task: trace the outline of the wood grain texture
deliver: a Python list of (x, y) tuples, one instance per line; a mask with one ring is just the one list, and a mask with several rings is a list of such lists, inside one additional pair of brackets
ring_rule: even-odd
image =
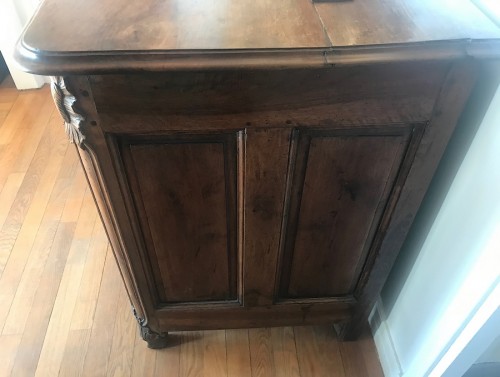
[(155, 373), (155, 377), (172, 376), (180, 376), (180, 366), (181, 344), (184, 338), (182, 334), (177, 333), (175, 334), (169, 334), (168, 340), (170, 346), (160, 350), (156, 351)]
[(137, 324), (133, 317), (130, 315), (131, 311), (129, 305), (129, 300), (124, 287), (119, 294), (119, 298), (116, 319), (114, 325), (112, 342), (106, 375), (110, 377), (126, 376), (130, 376), (134, 357), (134, 350), (135, 342), (133, 341), (137, 335)]
[(424, 0), (357, 0), (355, 1), (342, 1), (334, 3), (322, 3), (318, 1), (315, 5), (331, 40), (334, 46), (350, 46), (448, 40), (500, 38), (500, 30), (491, 20), (485, 19), (485, 15), (469, 0), (444, 0), (440, 1)]
[[(51, 123), (53, 127), (47, 128), (48, 121), (52, 114), (53, 110), (48, 107), (44, 100), (45, 93), (41, 92), (34, 96), (34, 104), (40, 113), (40, 120), (33, 115), (24, 119), (27, 123), (24, 129), (27, 133), (31, 127), (37, 128), (39, 126), (38, 132), (33, 132), (35, 137), (28, 141), (28, 147), (35, 148), (27, 152), (31, 159), (27, 169), (21, 168), (20, 171), (26, 172), (22, 183), (13, 202), (8, 209), (8, 213), (0, 231), (0, 276), (4, 273), (5, 268), (13, 247), (17, 241), (17, 235), (22, 229), (24, 220), (28, 217), (31, 223), (36, 222), (43, 212), (38, 211), (35, 214), (30, 208), (34, 197), (28, 193), (36, 191), (40, 181), (40, 177), (46, 170), (51, 159), (59, 158), (62, 152), (58, 145), (62, 141), (53, 135), (56, 131), (55, 123)], [(15, 127), (15, 123), (8, 124), (4, 122), (3, 126), (0, 130), (4, 131), (0, 136), (7, 136), (7, 133), (11, 127)], [(7, 177), (6, 173), (10, 171), (16, 171), (16, 166), (13, 164), (0, 170), (3, 177)], [(19, 249), (29, 253), (30, 246), (26, 245)], [(8, 163), (11, 155), (6, 155), (2, 162)], [(10, 120), (8, 115), (6, 122), (11, 121), (15, 121), (15, 118)], [(18, 141), (22, 144), (22, 139)], [(21, 162), (18, 159), (16, 163)]]
[(275, 289), (273, 283), (274, 283), (278, 260), (281, 220), (285, 190), (286, 174), (291, 130), (270, 129), (266, 130), (247, 130), (246, 164), (245, 189), (245, 213), (251, 215), (245, 216), (244, 275), (244, 300), (245, 306), (259, 306), (273, 303)]
[[(62, 188), (54, 183), (62, 175), (60, 171), (62, 162), (67, 160), (65, 156), (66, 147), (64, 140), (60, 138), (57, 122), (49, 121), (51, 127), (45, 128), (48, 132), (46, 138), (38, 139), (39, 144), (45, 144), (44, 148), (36, 148), (32, 160), (33, 164), (29, 164), (26, 168), (21, 170), (22, 181), (15, 195), (7, 194), (4, 200), (11, 198), (13, 202), (7, 202), (5, 208), (3, 225), (0, 234), (6, 245), (12, 245), (5, 249), (6, 264), (0, 279), (0, 295), (2, 302), (0, 313), (0, 323), (4, 323), (4, 330), (11, 334), (18, 333), (16, 329), (23, 328), (28, 311), (19, 310), (26, 302), (21, 297), (29, 301), (34, 293), (31, 289), (27, 295), (23, 288), (18, 291), (13, 287), (25, 287), (27, 277), (35, 282), (40, 274), (34, 273), (28, 276), (27, 271), (33, 272), (31, 261), (37, 260), (35, 256), (40, 256), (43, 261), (50, 249), (51, 238), (46, 239), (39, 236), (34, 230), (38, 228), (46, 228), (51, 219), (45, 217), (44, 212), (49, 203), (53, 203), (55, 188)], [(19, 156), (22, 161), (25, 157), (25, 150), (19, 149)], [(15, 241), (8, 242), (9, 233), (15, 235)], [(43, 265), (38, 265), (36, 271), (39, 272), (43, 269)], [(54, 146), (51, 152), (47, 144)], [(70, 168), (64, 174), (74, 170)], [(56, 227), (50, 226), (54, 231)]]
[(228, 376), (252, 377), (249, 341), (249, 331), (246, 329), (236, 329), (234, 330), (226, 330), (226, 331), (227, 366)]
[(358, 376), (360, 377), (365, 376), (376, 375), (377, 370), (372, 371), (367, 368), (366, 364), (359, 361), (359, 356), (361, 353), (360, 347), (358, 343), (350, 342), (341, 342), (339, 346), (345, 375), (348, 376)]
[(140, 218), (157, 287), (160, 303), (229, 300), (236, 300), (236, 270), (236, 150), (235, 135), (182, 139), (167, 139), (162, 143), (158, 139), (131, 141), (122, 147), (125, 165), (130, 179), (134, 179), (138, 188), (133, 190)]
[[(84, 2), (79, 0), (70, 6), (65, 2), (46, 0), (40, 10), (24, 40), (27, 46), (47, 51), (169, 50), (272, 48), (313, 47), (324, 46), (329, 43), (323, 32), (322, 26), (311, 3), (306, 0), (284, 0), (278, 1), (266, 0), (230, 2), (208, 1), (203, 2), (172, 0), (165, 1), (149, 0), (140, 4), (129, 3), (118, 6), (116, 2), (111, 0)], [(55, 29), (44, 27), (43, 20), (47, 17), (57, 21), (57, 27), (68, 31), (66, 38), (56, 38)], [(73, 24), (75, 19), (81, 20), (78, 25)]]
[(135, 376), (154, 377), (155, 371), (156, 358), (157, 354), (155, 350), (144, 347), (144, 342), (141, 336), (137, 335), (135, 341), (133, 352), (133, 362), (131, 366), (131, 375)]
[(273, 352), (273, 344), (271, 338), (271, 329), (267, 328), (261, 328), (257, 329), (249, 329), (249, 337), (251, 361), (252, 377), (268, 377), (276, 375), (276, 367), (274, 363)]
[(297, 353), (294, 332), (292, 327), (271, 328), (271, 337), (273, 345), (273, 353), (275, 369), (275, 376), (284, 377), (300, 377), (300, 372), (297, 357), (296, 358)]
[[(206, 375), (223, 370), (226, 356), (227, 375), (231, 377), (251, 376), (250, 343), (247, 330), (176, 332), (169, 336), (170, 348), (149, 352), (138, 335), (136, 322), (130, 312), (127, 295), (124, 288), (103, 228), (96, 218), (96, 209), (93, 204), (74, 148), (57, 149), (45, 173), (40, 176), (39, 184), (26, 194), (33, 196), (26, 226), (43, 214), (40, 219), (18, 235), (18, 244), (33, 244), (26, 256), (24, 269), (19, 269), (22, 259), (9, 258), (0, 286), (0, 297), (5, 314), (0, 319), (1, 332), (0, 337), (1, 355), (0, 372), (1, 376), (31, 376), (48, 371), (55, 376), (81, 376), (87, 372), (93, 376), (135, 376), (152, 375), (166, 377), (183, 377), (189, 375)], [(271, 338), (259, 340), (267, 343), (272, 350), (271, 359), (276, 366), (286, 364), (282, 371), (294, 371), (302, 357), (300, 339), (294, 355), (292, 340), (294, 328), (261, 330)], [(363, 337), (362, 354), (357, 356), (360, 363), (366, 363), (366, 369), (379, 367), (372, 339)], [(16, 187), (21, 184), (25, 172), (17, 172), (9, 178), (8, 191), (3, 198), (8, 208), (15, 197)], [(26, 98), (31, 92), (20, 92), (15, 105), (20, 124), (26, 113), (33, 111)], [(46, 119), (47, 127), (54, 127), (52, 137), (59, 142), (68, 144), (60, 119)], [(26, 158), (27, 149), (17, 148), (13, 158), (14, 164)], [(274, 369), (260, 369), (263, 375), (272, 375)], [(315, 354), (309, 363), (320, 363)], [(50, 100), (50, 93), (44, 89), (44, 95)], [(312, 328), (304, 326), (303, 331), (312, 332)], [(29, 132), (37, 133), (38, 129), (30, 127)], [(151, 352), (155, 352), (154, 362), (150, 356)], [(199, 367), (186, 367), (198, 363)], [(254, 363), (265, 364), (257, 359)], [(213, 366), (208, 370), (202, 366)], [(15, 271), (21, 274), (17, 279)]]
[(58, 292), (47, 329), (37, 368), (36, 375), (41, 376), (57, 374), (60, 368), (62, 362), (63, 354), (59, 351), (67, 341), (73, 312), (76, 304), (77, 296), (86, 260), (91, 239), (92, 232), (97, 218), (97, 213), (93, 205), (93, 200), (91, 192), (87, 191), (81, 204), (82, 209), (78, 218), (64, 271), (63, 272)]
[[(3, 334), (18, 334), (23, 333), (32, 304), (35, 298), (38, 286), (57, 231), (69, 192), (76, 170), (76, 161), (74, 154), (66, 153), (64, 160), (61, 164), (59, 175), (55, 180), (54, 185), (41, 222), (37, 230), (35, 238), (21, 275), (14, 274), (9, 280), (12, 285), (6, 284), (7, 280), (3, 280), (0, 287), (11, 289), (10, 294), (5, 291), (1, 294), (2, 304), (1, 319), (5, 320), (3, 328)], [(7, 265), (6, 271), (10, 271), (10, 264), (16, 259), (11, 259)], [(3, 274), (3, 279), (7, 278), (9, 274)], [(15, 293), (13, 288), (17, 286)], [(33, 232), (33, 227), (29, 232)], [(38, 206), (37, 201), (34, 205)]]
[(364, 134), (360, 132), (349, 135), (324, 132), (306, 134), (299, 138), (296, 165), (294, 176), (289, 223), (287, 231), (280, 293), (280, 297), (324, 297), (351, 294), (358, 277), (359, 272), (383, 211), (397, 172), (402, 162), (410, 128), (395, 130), (393, 135), (387, 134), (381, 129), (379, 134)]
[(184, 333), (184, 340), (181, 345), (180, 366), (180, 376), (195, 377), (203, 375), (203, 356), (204, 352), (203, 347), (203, 339), (200, 331), (195, 331), (194, 332)]
[(21, 339), (21, 334), (16, 334), (12, 335), (0, 335), (0, 346), (2, 350), (0, 357), (0, 375), (4, 376), (8, 376), (11, 374), (13, 366), (13, 362), (19, 346)]
[(81, 374), (83, 376), (105, 375), (109, 364), (109, 356), (111, 351), (114, 327), (109, 324), (114, 323), (117, 316), (117, 307), (119, 295), (121, 288), (113, 279), (117, 274), (117, 267), (112, 254), (108, 252), (106, 258), (106, 262), (104, 266), (103, 278), (99, 292), (92, 322), (92, 330), (85, 356)]
[(380, 252), (376, 253), (367, 261), (359, 284), (357, 288), (358, 305), (353, 315), (353, 321), (339, 332), (344, 339), (353, 339), (361, 333), (375, 300), (375, 296), (379, 293), (385, 283), (389, 272), (405, 239), (405, 235), (408, 231), (413, 221), (433, 175), (444, 152), (447, 143), (459, 119), (461, 113), (477, 80), (478, 68), (478, 62), (470, 60), (456, 62), (451, 68), (436, 103), (433, 116), (421, 136), (421, 141), (413, 146), (413, 151), (409, 152), (414, 155), (413, 163), (407, 166), (406, 184), (396, 184), (396, 188), (400, 193), (398, 202), (393, 204), (391, 218), (384, 238), (377, 241), (380, 245)]
[(82, 329), (80, 330), (70, 330), (68, 334), (68, 338), (65, 345), (59, 372), (59, 376), (80, 376), (84, 360), (83, 356), (87, 348), (91, 333), (91, 329)]
[(207, 377), (228, 377), (227, 362), (227, 354), (226, 335), (225, 330), (215, 330), (204, 332), (203, 337), (204, 354), (203, 355), (203, 363), (204, 375)]
[[(243, 0), (236, 2), (181, 0), (148, 0), (140, 5), (111, 0), (67, 3), (59, 0), (45, 0), (23, 36), (16, 51), (17, 60), (27, 69), (35, 73), (53, 74), (59, 72), (100, 73), (127, 70), (142, 71), (177, 70), (203, 68), (268, 68), (329, 66), (332, 56), (341, 55), (344, 63), (357, 65), (361, 60), (366, 62), (423, 59), (442, 59), (450, 56), (499, 56), (500, 29), (468, 0), (448, 1), (416, 0), (394, 1), (376, 0), (324, 2), (315, 6), (307, 0)], [(53, 23), (56, 27), (46, 28), (47, 23)], [(438, 41), (439, 48), (434, 48), (433, 41)]]
[[(97, 110), (100, 115), (123, 116), (118, 120), (110, 123), (102, 122), (102, 126), (106, 131), (125, 132), (139, 123), (141, 130), (146, 131), (164, 118), (172, 131), (180, 126), (184, 129), (220, 129), (222, 120), (227, 119), (226, 127), (239, 127), (246, 126), (266, 128), (272, 125), (288, 126), (292, 124), (301, 124), (339, 121), (353, 123), (381, 121), (392, 122), (414, 119), (426, 120), (432, 112), (433, 103), (450, 65), (450, 61), (411, 62), (359, 67), (334, 67), (319, 69), (293, 69), (236, 71), (228, 70), (177, 72), (165, 72), (141, 75), (139, 80), (137, 75), (96, 75), (89, 77)], [(129, 116), (144, 117), (135, 120)], [(194, 121), (198, 118), (203, 118), (200, 123)]]
[[(297, 343), (298, 360), (301, 376), (321, 376), (346, 377), (339, 351), (339, 344), (334, 333), (333, 328), (329, 327), (314, 327), (310, 330), (298, 327), (294, 329), (295, 338)], [(316, 360), (320, 360), (319, 364)]]
[(61, 223), (58, 228), (54, 241), (36, 292), (35, 299), (31, 307), (21, 341), (19, 350), (16, 355), (12, 375), (17, 376), (34, 375), (37, 367), (38, 361), (56, 297), (69, 250), (75, 227), (75, 223)]

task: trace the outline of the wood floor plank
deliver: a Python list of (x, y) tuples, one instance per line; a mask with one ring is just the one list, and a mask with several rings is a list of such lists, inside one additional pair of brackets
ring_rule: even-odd
[(301, 376), (320, 376), (345, 377), (339, 346), (334, 331), (333, 326), (314, 326), (310, 327), (295, 327), (294, 331), (300, 371)]
[(76, 222), (69, 223), (59, 222), (57, 230), (36, 291), (34, 301), (27, 318), (20, 346), (16, 355), (13, 371), (14, 376), (34, 375), (35, 373), (52, 311), (54, 306), (72, 242), (74, 233), (76, 226)]
[(271, 377), (276, 374), (274, 362), (273, 347), (271, 337), (271, 329), (267, 328), (258, 328), (256, 329), (249, 329), (249, 342), (250, 346), (251, 368), (253, 377)]
[(343, 366), (346, 377), (363, 377), (369, 375), (365, 364), (363, 359), (360, 363), (359, 357), (361, 354), (358, 342), (343, 342), (339, 344)]
[(131, 375), (132, 366), (132, 362), (134, 355), (134, 347), (136, 334), (138, 331), (138, 326), (136, 321), (132, 314), (129, 299), (124, 287), (121, 287), (117, 309), (117, 316), (114, 325), (112, 344), (109, 359), (107, 374), (108, 377), (117, 377), (119, 376), (126, 377)]
[(18, 96), (18, 94), (17, 90), (13, 89), (8, 89), (6, 88), (1, 91), (0, 92), (0, 127), (2, 126), (3, 122), (7, 116), (11, 109), (14, 103)]
[[(45, 205), (31, 205), (36, 198), (36, 192), (40, 193), (48, 198), (52, 189), (55, 178), (49, 178), (53, 176), (51, 175), (42, 181), (46, 174), (52, 174), (56, 175), (58, 171), (67, 146), (67, 142), (65, 142), (59, 129), (56, 130), (55, 125), (52, 125), (44, 135), (37, 146), (36, 151), (26, 172), (25, 176), (5, 221), (0, 231), (0, 275), (4, 272), (5, 267), (10, 256), (14, 244), (22, 227), (38, 227), (37, 220), (41, 219)], [(30, 209), (35, 212), (33, 222), (25, 221)], [(38, 191), (36, 190), (41, 182), (43, 187), (48, 189)], [(27, 231), (36, 234), (36, 229), (27, 229)], [(22, 236), (20, 240), (25, 240)], [(24, 246), (21, 250), (25, 250)]]
[(237, 329), (233, 330), (226, 330), (227, 363), (228, 373), (228, 377), (251, 377), (251, 370), (250, 351), (249, 344), (248, 329)]
[[(2, 330), (2, 334), (18, 334), (24, 331), (25, 324), (33, 302), (36, 290), (39, 284), (45, 264), (52, 246), (69, 190), (74, 172), (76, 161), (73, 157), (73, 154), (67, 151), (60, 172), (53, 189), (41, 223), (36, 235), (34, 242), (16, 291), (14, 297), (4, 291), (4, 285), (0, 283), (0, 299), (2, 303), (0, 306), (0, 323), (4, 324), (4, 317), (8, 315)], [(4, 277), (8, 277), (8, 271)]]
[(91, 335), (85, 357), (82, 376), (93, 377), (106, 376), (112, 343), (114, 324), (117, 313), (116, 308), (118, 304), (121, 280), (114, 258), (110, 250), (108, 250), (105, 263), (103, 275), (96, 306), (92, 327)]
[(148, 348), (141, 336), (136, 333), (132, 363), (132, 367), (131, 374), (132, 377), (154, 377), (155, 373), (155, 368), (157, 352), (154, 350)]
[(30, 133), (30, 130), (22, 128), (15, 131), (14, 141), (8, 144), (0, 145), (0, 189), (4, 189), (3, 188), (9, 175), (13, 173), (12, 167), (19, 156), (21, 146), (24, 141)]
[(21, 342), (16, 356), (12, 376), (31, 376), (35, 374), (40, 354), (50, 317), (56, 297), (69, 250), (76, 223), (59, 223), (56, 235), (47, 260), (35, 295), (35, 299), (29, 313), (24, 330)]
[[(49, 130), (47, 137), (49, 145), (46, 158), (39, 156), (39, 159), (33, 159), (33, 165), (30, 165), (7, 216), (7, 227), (10, 229), (19, 229), (14, 243), (9, 253), (6, 249), (5, 255), (13, 254), (16, 258), (20, 259), (19, 263), (10, 263), (11, 266), (15, 266), (23, 269), (44, 214), (47, 204), (49, 200), (65, 155), (67, 147), (67, 143), (64, 138), (59, 129), (55, 129), (55, 124)], [(7, 259), (3, 264), (7, 265)]]
[(183, 338), (180, 348), (180, 377), (203, 377), (203, 360), (204, 356), (203, 345), (202, 332), (196, 331), (189, 332), (182, 332)]
[(48, 158), (50, 151), (46, 142), (42, 142), (39, 146), (32, 165), (26, 174), (8, 213), (5, 221), (0, 231), (0, 276), (3, 273), (11, 252), (16, 241), (19, 231), (20, 231), (29, 208), (32, 198), (43, 172), (47, 165)]
[(36, 238), (37, 233), (43, 219), (44, 213), (52, 191), (58, 171), (53, 167), (61, 164), (60, 163), (64, 156), (57, 156), (57, 158), (49, 158), (48, 161), (49, 168), (43, 173), (40, 183), (32, 196), (31, 202), (22, 222), (19, 227), (15, 224), (11, 223), (11, 229), (19, 228), (13, 245), (10, 250), (10, 252), (6, 251), (5, 255), (9, 255), (5, 261), (5, 267), (1, 276), (1, 284), (5, 287), (6, 283), (15, 291), (31, 252)]
[(0, 83), (0, 126), (1, 128), (5, 119), (8, 115), (19, 94), (19, 92), (16, 88), (11, 77), (9, 75), (4, 81)]
[(167, 348), (163, 349), (157, 351), (155, 370), (155, 377), (179, 377), (180, 373), (180, 355), (181, 343), (183, 339), (183, 333), (169, 333), (169, 345)]
[[(78, 210), (81, 206), (84, 194), (87, 190), (87, 184), (85, 176), (82, 169), (80, 168), (76, 171), (75, 181), (72, 186), (71, 190), (71, 194), (68, 198), (61, 217), (61, 222), (73, 222), (77, 220), (78, 214)], [(90, 204), (93, 210), (95, 210), (95, 204)], [(71, 153), (77, 153), (72, 148)]]
[(66, 135), (64, 131), (63, 121), (59, 113), (53, 109), (53, 106), (50, 101), (45, 100), (39, 110), (38, 116), (34, 122), (27, 123), (27, 127), (29, 130), (29, 134), (23, 142), (21, 146), (21, 150), (12, 166), (12, 172), (25, 172), (31, 164), (34, 152), (41, 139), (49, 132), (51, 136), (51, 148), (57, 147), (61, 139), (66, 141), (63, 148), (66, 149), (68, 144)]
[(224, 330), (212, 330), (203, 332), (204, 354), (203, 365), (205, 377), (227, 377), (228, 373), (227, 370), (226, 347), (226, 335)]
[(4, 335), (0, 336), (0, 376), (10, 376), (13, 366), (13, 362), (19, 346), (21, 339), (21, 334), (16, 334), (14, 335)]
[[(0, 145), (0, 190), (3, 190), (9, 176), (14, 173), (12, 170), (12, 166), (19, 152), (19, 147), (15, 147), (14, 145), (9, 144), (5, 145)], [(31, 130), (23, 129), (19, 129), (16, 133), (15, 139), (21, 143), (29, 134)], [(9, 208), (10, 211), (10, 205)]]
[(11, 108), (8, 115), (4, 121), (0, 130), (0, 145), (3, 145), (11, 143), (16, 130), (20, 128), (30, 128), (29, 124), (35, 121), (37, 115), (37, 111), (46, 99), (45, 91), (43, 90), (29, 91), (19, 93), (18, 97)]
[(58, 121), (61, 124), (60, 118), (55, 114), (53, 105), (51, 105), (48, 88), (33, 93), (29, 92), (20, 94), (9, 114), (0, 129), (0, 146), (5, 146), (2, 150), (0, 156), (0, 188), (3, 187), (7, 175), (13, 172), (25, 171), (30, 164), (37, 150), (37, 146), (42, 139), (46, 137), (46, 129), (50, 123), (49, 121), (54, 114), (54, 122)]
[(13, 173), (8, 175), (6, 182), (0, 193), (0, 230), (3, 226), (3, 225), (15, 198), (20, 187), (24, 179), (25, 173)]
[(77, 377), (81, 375), (83, 367), (84, 357), (84, 351), (87, 350), (88, 344), (90, 339), (91, 331), (90, 329), (84, 329), (80, 330), (70, 330), (66, 342), (64, 349), (60, 368), (59, 372), (59, 376), (64, 377)]
[(76, 226), (67, 260), (49, 323), (36, 372), (35, 376), (41, 376), (58, 375), (63, 355), (60, 349), (64, 349), (70, 329), (70, 323), (75, 305), (80, 284), (91, 239), (92, 232), (97, 219), (97, 215), (92, 205), (93, 199), (91, 192), (88, 189), (81, 205), (82, 208)]
[(91, 329), (93, 322), (104, 270), (104, 266), (107, 258), (107, 254), (111, 252), (105, 231), (101, 223), (97, 221), (92, 237), (92, 241), (90, 246), (89, 253), (83, 274), (81, 283), (71, 325), (71, 330), (84, 329)]
[(294, 334), (292, 327), (271, 328), (271, 338), (273, 346), (273, 352), (275, 368), (275, 377), (300, 377)]

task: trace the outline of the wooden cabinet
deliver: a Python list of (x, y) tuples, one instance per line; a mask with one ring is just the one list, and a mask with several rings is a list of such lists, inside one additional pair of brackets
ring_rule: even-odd
[[(473, 81), (474, 64), (467, 62), (443, 62), (380, 64), (361, 68), (357, 67), (242, 72), (220, 71), (123, 75), (70, 76), (53, 81), (55, 94), (63, 87), (82, 121), (76, 130), (83, 136), (78, 149), (116, 253), (144, 335), (152, 347), (163, 346), (165, 332), (175, 330), (323, 323), (347, 323), (362, 305), (368, 306), (373, 297), (362, 298), (367, 289), (376, 289), (391, 263), (375, 267), (381, 256), (394, 259), (455, 122), (445, 122), (435, 108), (442, 108), (443, 114), (457, 116)], [(460, 90), (458, 100), (448, 92)], [(457, 88), (457, 76), (465, 89)]]
[[(46, 0), (20, 45), (17, 58), (31, 71), (53, 75), (52, 90), (69, 136), (75, 144), (104, 223), (144, 338), (153, 348), (165, 346), (167, 331), (222, 328), (332, 323), (344, 339), (353, 339), (364, 324), (400, 249), (481, 68), (484, 51), (474, 59), (463, 53), (464, 44), (447, 42), (423, 44), (335, 47), (326, 37), (310, 1), (273, 3), (289, 9), (298, 17), (283, 22), (298, 23), (298, 32), (288, 26), (272, 40), (246, 31), (236, 43), (211, 39), (210, 49), (196, 49), (197, 43), (177, 20), (169, 19), (155, 26), (185, 33), (186, 39), (140, 39), (150, 19), (147, 15), (137, 26), (138, 50), (132, 39), (102, 31), (106, 50), (83, 32), (74, 49), (61, 39), (61, 52), (53, 53), (56, 36), (39, 30), (53, 0)], [(206, 29), (211, 36), (231, 35), (235, 25), (223, 23), (220, 33)], [(244, 0), (239, 6), (253, 14), (266, 14)], [(30, 44), (40, 45), (37, 60), (28, 54)], [(321, 4), (316, 10), (327, 13), (339, 4)], [(120, 19), (109, 20), (119, 30)], [(249, 43), (245, 35), (261, 39)], [(265, 17), (254, 19), (269, 26)], [(271, 2), (263, 2), (273, 12)], [(97, 7), (106, 8), (107, 0)]]

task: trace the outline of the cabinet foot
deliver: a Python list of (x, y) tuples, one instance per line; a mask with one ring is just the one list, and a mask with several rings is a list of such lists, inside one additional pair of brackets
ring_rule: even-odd
[(143, 326), (139, 325), (140, 333), (143, 339), (147, 342), (148, 348), (153, 349), (160, 349), (168, 347), (168, 333), (166, 332), (162, 333), (158, 333), (151, 330), (147, 326)]
[(138, 322), (140, 334), (143, 340), (147, 342), (148, 348), (153, 349), (160, 349), (168, 347), (168, 332), (161, 332), (159, 333), (151, 330), (146, 321), (138, 316), (136, 310), (132, 307), (133, 314), (137, 321)]
[(371, 337), (371, 331), (368, 322), (364, 321), (359, 321), (351, 320), (351, 321), (334, 324), (334, 328), (337, 334), (338, 340), (345, 342), (354, 341), (358, 340), (358, 339), (366, 334), (370, 334)]
[(345, 322), (341, 323), (338, 323), (334, 324), (334, 328), (337, 334), (337, 336), (338, 340), (344, 342), (353, 341), (357, 339), (358, 338), (358, 334), (356, 331), (355, 326), (353, 326), (352, 322)]

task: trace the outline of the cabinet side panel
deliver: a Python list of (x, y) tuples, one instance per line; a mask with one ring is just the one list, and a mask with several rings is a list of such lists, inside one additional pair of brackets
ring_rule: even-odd
[(236, 300), (236, 246), (235, 201), (236, 179), (234, 172), (236, 158), (234, 141), (227, 144), (225, 138), (206, 140), (198, 136), (198, 140), (161, 140), (133, 142), (122, 144), (122, 151), (127, 174), (132, 182), (132, 194), (136, 203), (160, 303)]
[(287, 234), (286, 254), (288, 261), (281, 285), (281, 295), (290, 298), (328, 297), (351, 294), (375, 229), (379, 221), (386, 203), (398, 169), (402, 161), (408, 138), (404, 135), (320, 135), (305, 135), (299, 142), (299, 151), (303, 150), (303, 155), (297, 157), (306, 161), (296, 165), (302, 168), (302, 172), (296, 172), (291, 206), (296, 218), (291, 217), (289, 229), (296, 228)]

